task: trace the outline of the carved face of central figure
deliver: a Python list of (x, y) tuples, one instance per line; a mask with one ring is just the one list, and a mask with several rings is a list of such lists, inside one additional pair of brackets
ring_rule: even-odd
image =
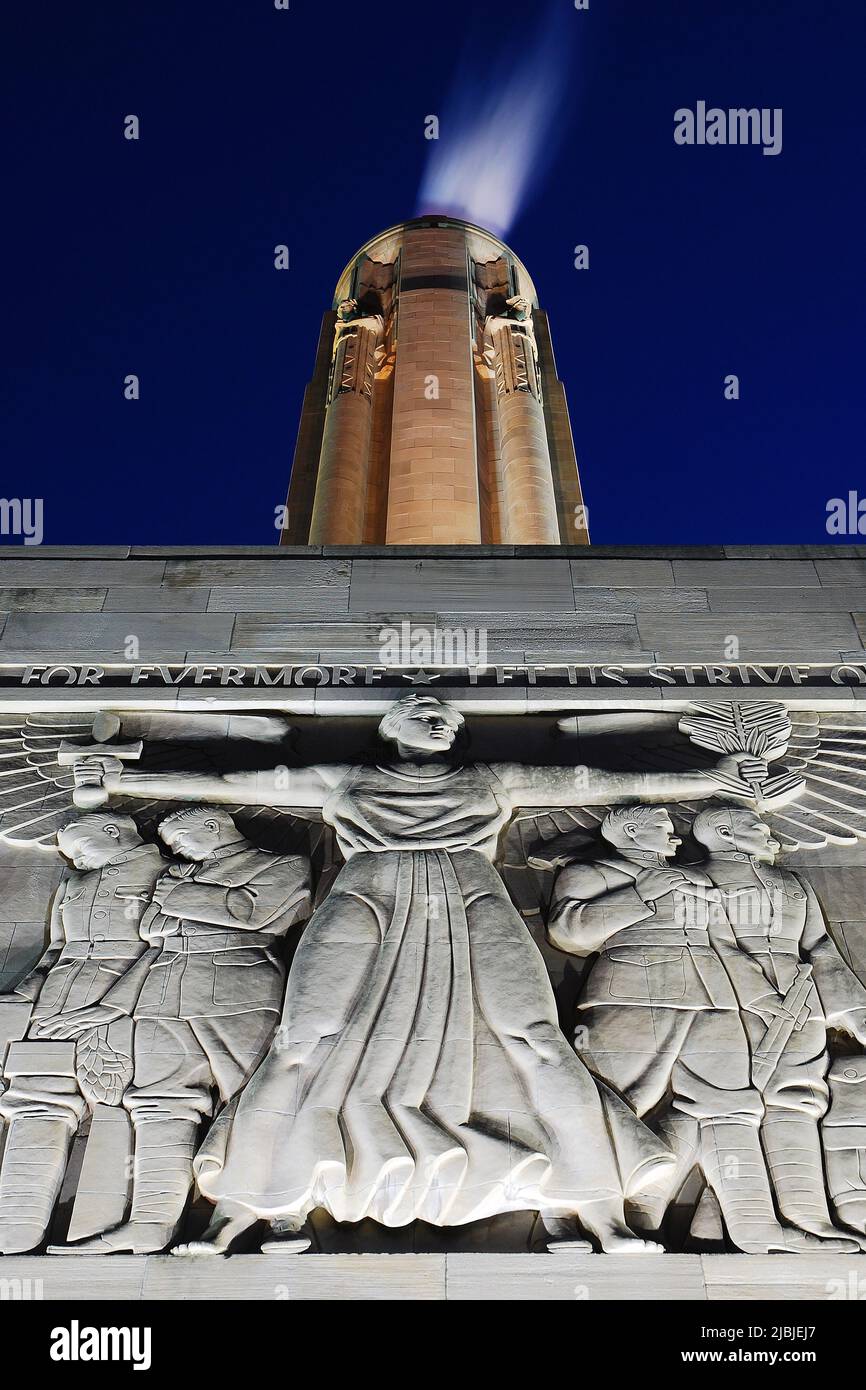
[(381, 735), (385, 740), (396, 744), (401, 756), (424, 755), (447, 752), (452, 748), (458, 731), (463, 723), (463, 716), (451, 706), (434, 698), (410, 695), (396, 702), (382, 721), (380, 728)]
[(456, 724), (450, 719), (445, 706), (438, 709), (423, 709), (403, 715), (397, 730), (398, 742), (405, 747), (422, 751), (439, 751), (452, 748), (456, 735)]

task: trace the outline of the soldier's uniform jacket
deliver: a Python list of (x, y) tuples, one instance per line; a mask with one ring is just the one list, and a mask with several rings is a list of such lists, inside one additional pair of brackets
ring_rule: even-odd
[(745, 854), (713, 855), (705, 866), (720, 895), (721, 903), (739, 946), (760, 964), (768, 980), (783, 996), (793, 983), (801, 958), (812, 963), (815, 989), (810, 1000), (810, 1013), (814, 1018), (866, 1007), (866, 990), (854, 972), (847, 966), (828, 934), (822, 910), (811, 887), (790, 870), (752, 859)]
[(263, 1009), (280, 1012), (284, 972), (278, 940), (309, 912), (310, 883), (307, 859), (301, 856), (280, 856), (245, 845), (226, 847), (203, 863), (173, 864), (157, 883), (156, 900), (141, 921), (141, 935), (151, 948), (135, 972), (131, 972), (106, 999), (141, 1019), (215, 1017)]
[(686, 883), (652, 902), (644, 902), (634, 883), (644, 868), (659, 868), (658, 860), (642, 864), (619, 856), (594, 860), (591, 864), (571, 866), (555, 888), (549, 927), (554, 943), (581, 955), (600, 951), (585, 983), (580, 1002), (582, 1007), (616, 1004), (674, 1008), (735, 1010), (769, 994), (768, 985), (759, 968), (739, 951), (708, 876), (692, 866), (666, 865), (685, 876)]
[(33, 1011), (33, 1021), (99, 1002), (147, 949), (140, 933), (140, 922), (150, 902), (154, 884), (166, 865), (155, 845), (142, 845), (119, 854), (103, 868), (71, 872), (59, 889), (52, 908), (50, 945), (35, 971), (46, 974)]

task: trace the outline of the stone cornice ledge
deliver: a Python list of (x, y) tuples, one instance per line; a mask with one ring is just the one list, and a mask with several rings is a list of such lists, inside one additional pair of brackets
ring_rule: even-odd
[(0, 1258), (0, 1284), (7, 1299), (26, 1301), (79, 1300), (150, 1301), (204, 1299), (249, 1301), (285, 1299), (422, 1301), (599, 1300), (659, 1301), (778, 1300), (830, 1301), (841, 1298), (866, 1262), (851, 1255), (746, 1255), (666, 1254), (657, 1256), (502, 1253), (430, 1253), (312, 1254), (298, 1256), (240, 1255), (225, 1259), (178, 1259), (169, 1255), (88, 1257), (12, 1256)]
[(279, 562), (299, 558), (323, 556), (335, 558), (457, 558), (469, 560), (510, 557), (532, 559), (564, 558), (581, 560), (604, 559), (732, 560), (837, 559), (866, 559), (866, 544), (808, 545), (761, 545), (671, 546), (667, 545), (479, 546), (150, 546), (124, 545), (26, 546), (17, 544), (0, 546), (0, 565), (5, 561), (52, 559), (76, 560), (111, 559), (258, 558)]

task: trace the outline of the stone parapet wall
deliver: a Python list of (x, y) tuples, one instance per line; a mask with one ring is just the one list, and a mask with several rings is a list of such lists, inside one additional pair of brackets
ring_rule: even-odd
[(506, 661), (556, 659), (612, 661), (725, 661), (730, 637), (738, 639), (738, 660), (842, 661), (862, 656), (866, 642), (866, 546), (812, 547), (619, 548), (579, 547), (517, 547), (366, 548), (302, 547), (173, 550), (144, 547), (0, 549), (0, 663), (72, 656), (122, 661), (129, 635), (138, 636), (142, 659), (179, 660), (232, 656), (250, 660), (323, 660), (376, 655), (380, 627), (400, 617), (486, 628), (491, 658)]

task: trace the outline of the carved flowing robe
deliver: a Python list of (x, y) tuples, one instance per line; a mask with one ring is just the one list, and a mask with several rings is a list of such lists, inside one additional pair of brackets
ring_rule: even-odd
[(327, 898), (310, 920), (292, 964), (282, 1021), (270, 1050), (241, 1096), (219, 1116), (195, 1162), (200, 1188), (211, 1200), (233, 1200), (262, 1217), (301, 1216), (321, 1205), (339, 1221), (377, 1220), (392, 1227), (420, 1219), (439, 1225), (464, 1223), (519, 1208), (569, 1212), (640, 1189), (672, 1155), (617, 1097), (597, 1084), (557, 1027), (554, 999), (543, 960), (492, 864), (499, 832), (515, 808), (504, 771), (481, 764), (434, 769), (403, 763), (350, 769), (323, 806), (347, 861)]

